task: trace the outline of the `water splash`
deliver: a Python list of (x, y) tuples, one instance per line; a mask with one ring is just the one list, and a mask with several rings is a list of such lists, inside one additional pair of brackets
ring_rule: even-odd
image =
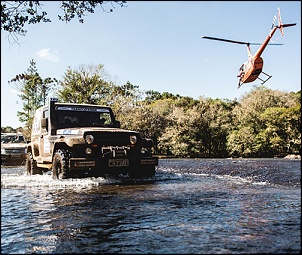
[(106, 184), (113, 181), (100, 177), (96, 178), (92, 177), (86, 178), (74, 178), (70, 179), (58, 180), (53, 179), (51, 175), (47, 174), (41, 175), (30, 175), (22, 174), (24, 175), (12, 174), (1, 174), (1, 188), (35, 188), (39, 187), (58, 188), (70, 188), (74, 189), (78, 188), (82, 189), (85, 188), (94, 187)]

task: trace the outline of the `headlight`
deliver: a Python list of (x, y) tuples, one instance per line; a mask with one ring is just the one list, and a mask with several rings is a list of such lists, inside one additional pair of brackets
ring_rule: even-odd
[(87, 144), (92, 144), (94, 142), (94, 138), (93, 135), (85, 135), (85, 140)]
[(130, 138), (130, 142), (132, 145), (136, 144), (137, 141), (137, 137), (135, 135), (131, 135)]

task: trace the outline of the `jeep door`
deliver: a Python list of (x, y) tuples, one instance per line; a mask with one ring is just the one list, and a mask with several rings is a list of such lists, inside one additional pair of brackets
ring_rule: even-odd
[(50, 137), (49, 117), (49, 113), (48, 109), (44, 109), (42, 113), (41, 124), (40, 123), (41, 130), (40, 128), (41, 132), (39, 139), (39, 149), (41, 157), (41, 160), (38, 160), (42, 163), (43, 162), (51, 162), (52, 160), (52, 150), (53, 144), (51, 144)]

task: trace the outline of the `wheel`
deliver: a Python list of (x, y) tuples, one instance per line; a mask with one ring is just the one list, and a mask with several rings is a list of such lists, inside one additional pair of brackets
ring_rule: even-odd
[(42, 175), (43, 174), (42, 169), (41, 169), (37, 167), (37, 163), (36, 160), (33, 159), (33, 156), (31, 152), (28, 152), (26, 155), (26, 171), (27, 175), (31, 175), (38, 174)]
[(68, 164), (69, 160), (69, 156), (70, 158), (68, 151), (67, 151), (63, 149), (60, 149), (56, 151), (53, 158), (52, 171), (52, 175), (53, 179), (64, 179), (68, 178), (69, 168)]

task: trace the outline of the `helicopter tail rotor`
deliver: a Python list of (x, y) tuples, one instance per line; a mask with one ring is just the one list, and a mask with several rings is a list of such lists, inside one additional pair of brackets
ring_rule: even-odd
[(280, 32), (281, 32), (281, 36), (284, 36), (284, 29), (282, 28), (286, 27), (295, 26), (296, 24), (297, 23), (283, 24), (281, 18), (280, 8), (278, 6), (278, 25), (275, 27), (279, 28)]
[(274, 28), (277, 17), (274, 15), (272, 23), (271, 30)]
[(278, 27), (280, 30), (282, 36), (284, 36), (284, 30), (283, 29), (281, 17), (280, 9), (278, 6)]

